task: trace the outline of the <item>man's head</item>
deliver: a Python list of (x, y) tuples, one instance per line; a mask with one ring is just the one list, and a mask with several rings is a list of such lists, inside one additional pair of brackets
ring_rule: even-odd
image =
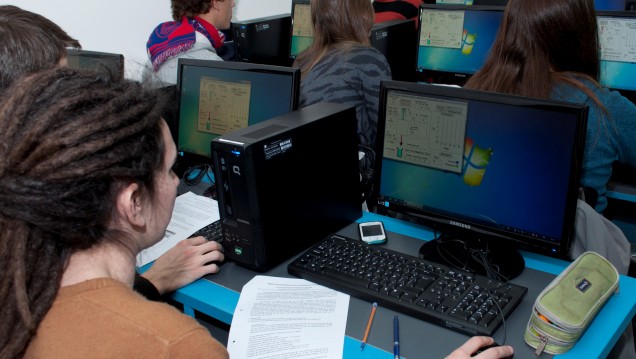
[(219, 30), (224, 30), (229, 29), (232, 15), (232, 9), (235, 5), (235, 0), (171, 0), (172, 15), (174, 20), (177, 21), (181, 21), (184, 16), (190, 19), (199, 16), (212, 24)]
[(57, 25), (41, 15), (10, 5), (2, 5), (0, 9), (0, 60), (0, 95), (18, 79), (24, 76), (48, 69), (56, 66), (66, 58), (66, 47), (81, 48), (79, 42), (71, 37)]

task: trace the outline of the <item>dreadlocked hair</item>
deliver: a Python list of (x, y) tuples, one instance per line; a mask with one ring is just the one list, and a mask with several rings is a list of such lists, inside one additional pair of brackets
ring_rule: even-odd
[(31, 76), (13, 86), (0, 104), (0, 244), (0, 272), (3, 276), (0, 286), (0, 358), (18, 358), (22, 356), (57, 294), (65, 266), (72, 252), (89, 248), (105, 240), (121, 238), (108, 225), (115, 217), (115, 201), (118, 190), (127, 183), (138, 183), (146, 196), (154, 193), (153, 178), (162, 165), (164, 150), (161, 131), (162, 101), (138, 83), (130, 81), (116, 81), (103, 74), (67, 68), (57, 68)]

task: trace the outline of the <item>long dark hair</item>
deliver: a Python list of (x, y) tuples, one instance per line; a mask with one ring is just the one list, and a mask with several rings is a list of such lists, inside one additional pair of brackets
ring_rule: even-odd
[(598, 103), (596, 96), (579, 80), (583, 78), (598, 85), (600, 70), (600, 55), (597, 26), (593, 0), (509, 0), (502, 23), (485, 65), (469, 79), (465, 87), (469, 88), (543, 98), (549, 98), (553, 88), (560, 83), (568, 83), (584, 91)]
[(374, 22), (374, 10), (369, 0), (311, 0), (311, 15), (314, 39), (312, 45), (298, 55), (294, 66), (300, 67), (302, 76), (309, 72), (315, 64), (319, 62), (329, 50), (337, 46), (345, 46), (359, 44), (370, 46), (369, 35)]
[(128, 183), (138, 183), (148, 196), (152, 197), (155, 173), (163, 166), (164, 145), (162, 139), (161, 102), (150, 92), (143, 89), (140, 84), (129, 81), (116, 82), (106, 75), (67, 68), (57, 68), (33, 75), (15, 84), (0, 103), (0, 232), (0, 271), (4, 277), (0, 284), (0, 358), (20, 357), (55, 299), (67, 260), (73, 251), (89, 248), (105, 240), (120, 238), (108, 225), (116, 216), (115, 203), (118, 190)]

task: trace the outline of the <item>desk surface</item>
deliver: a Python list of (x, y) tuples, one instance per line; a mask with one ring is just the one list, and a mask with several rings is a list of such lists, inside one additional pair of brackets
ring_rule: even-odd
[[(173, 298), (184, 304), (186, 313), (191, 314), (196, 310), (230, 325), (242, 286), (257, 274), (289, 277), (286, 268), (291, 259), (265, 273), (257, 273), (230, 262), (222, 265), (220, 273), (208, 276), (174, 292)], [(620, 293), (611, 298), (575, 347), (567, 353), (554, 358), (602, 358), (607, 355), (636, 312), (636, 279), (620, 276)], [(506, 321), (506, 325), (499, 328), (494, 337), (497, 342), (509, 344), (515, 348), (515, 358), (531, 358), (533, 350), (523, 341), (523, 334), (534, 300), (539, 293), (568, 263), (563, 261), (531, 253), (522, 252), (526, 261), (526, 270), (512, 282), (528, 287), (528, 292), (519, 306)], [(395, 311), (385, 308), (378, 308), (367, 346), (362, 353), (359, 349), (371, 303), (351, 297), (346, 329), (345, 347), (343, 357), (350, 358), (392, 358), (392, 322)], [(418, 358), (424, 351), (430, 358), (442, 358), (469, 338), (465, 335), (398, 313), (400, 317), (401, 335), (401, 355), (406, 358)], [(415, 255), (423, 241), (432, 238), (431, 232), (421, 226), (371, 213), (365, 212), (360, 221), (383, 220), (390, 240), (384, 245), (391, 249)], [(353, 224), (341, 230), (342, 234), (357, 238), (357, 226)]]

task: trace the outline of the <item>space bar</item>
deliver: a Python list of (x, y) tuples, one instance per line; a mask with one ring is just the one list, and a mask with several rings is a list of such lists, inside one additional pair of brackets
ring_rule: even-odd
[(354, 284), (354, 285), (363, 287), (367, 288), (370, 282), (368, 279), (360, 278), (340, 272), (330, 269), (325, 269), (323, 272), (324, 275), (328, 277), (333, 277), (339, 281), (343, 281)]

